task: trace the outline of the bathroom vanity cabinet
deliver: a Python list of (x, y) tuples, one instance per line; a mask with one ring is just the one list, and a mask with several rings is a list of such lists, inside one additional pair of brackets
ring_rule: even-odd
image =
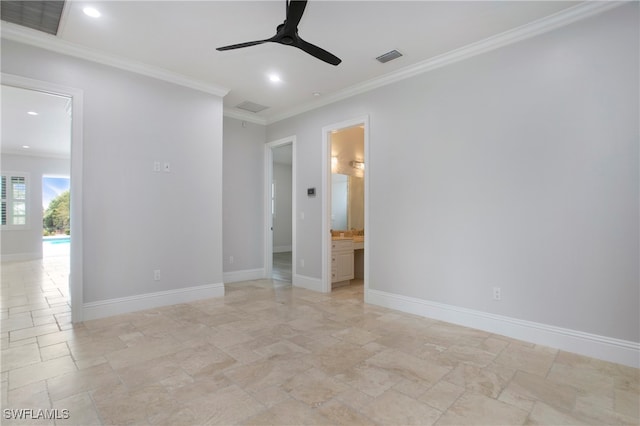
[(331, 277), (332, 287), (336, 287), (349, 284), (349, 281), (354, 278), (354, 244), (352, 239), (332, 239), (331, 264)]

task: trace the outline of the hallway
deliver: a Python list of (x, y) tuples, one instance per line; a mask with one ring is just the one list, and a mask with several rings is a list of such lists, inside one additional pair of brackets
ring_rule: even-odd
[(273, 253), (272, 279), (279, 280), (291, 283), (292, 281), (292, 252), (280, 252), (278, 253)]

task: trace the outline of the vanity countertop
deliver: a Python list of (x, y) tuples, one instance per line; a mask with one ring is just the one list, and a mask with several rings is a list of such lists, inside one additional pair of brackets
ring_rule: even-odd
[(343, 237), (337, 236), (333, 236), (332, 239), (333, 241), (340, 240), (353, 240), (353, 242), (364, 242), (364, 236), (347, 236)]

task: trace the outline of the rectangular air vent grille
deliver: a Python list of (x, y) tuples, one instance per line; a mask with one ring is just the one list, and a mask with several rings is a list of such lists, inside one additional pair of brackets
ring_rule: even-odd
[(236, 106), (236, 108), (242, 109), (250, 112), (257, 113), (264, 110), (269, 108), (269, 107), (248, 101), (244, 101)]
[(382, 63), (385, 63), (403, 56), (400, 52), (394, 49), (394, 50), (390, 51), (379, 56), (375, 59)]
[(47, 33), (56, 36), (64, 5), (64, 1), (51, 0), (47, 1), (12, 1), (2, 0), (0, 6), (0, 12), (2, 20)]

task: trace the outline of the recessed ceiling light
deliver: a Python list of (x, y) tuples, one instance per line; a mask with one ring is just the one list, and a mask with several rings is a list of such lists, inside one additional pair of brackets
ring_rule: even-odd
[(101, 16), (101, 13), (96, 9), (92, 7), (85, 7), (83, 10), (84, 13), (88, 16), (95, 18), (97, 18)]
[(314, 92), (312, 93), (314, 97), (318, 97), (321, 96), (321, 93), (319, 92)]
[(30, 149), (30, 146), (28, 145), (23, 145), (22, 148), (25, 149)]
[(27, 114), (30, 115), (35, 116), (39, 115), (39, 113), (32, 111), (28, 111)]
[(282, 81), (279, 75), (275, 74), (270, 74), (268, 77), (271, 82), (276, 83), (280, 82)]

